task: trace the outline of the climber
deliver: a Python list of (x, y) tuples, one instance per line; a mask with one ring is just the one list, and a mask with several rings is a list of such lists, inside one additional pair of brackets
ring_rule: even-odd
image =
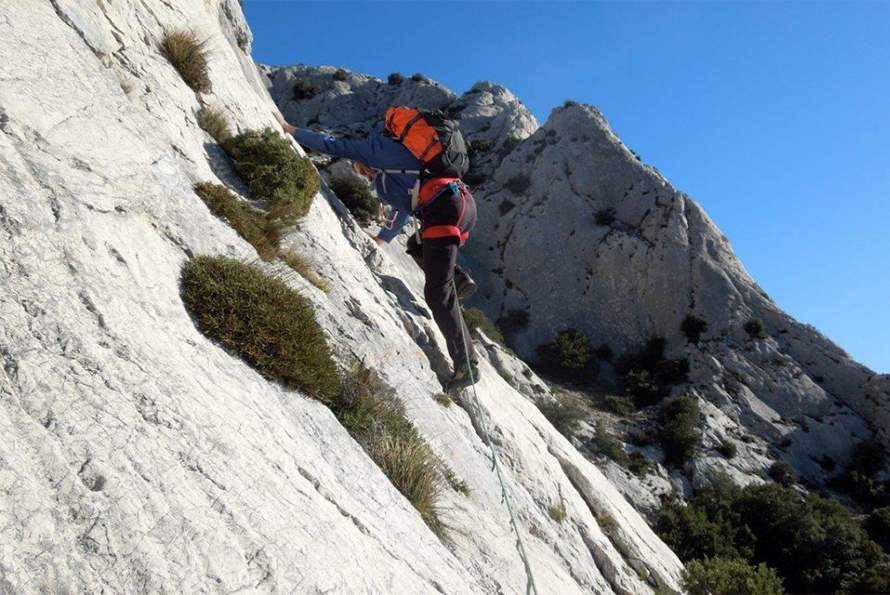
[[(458, 299), (465, 300), (476, 290), (476, 283), (457, 264), (458, 249), (476, 223), (476, 206), (473, 197), (458, 176), (440, 177), (426, 177), (420, 186), (420, 172), (428, 164), (417, 157), (411, 149), (388, 130), (385, 122), (377, 125), (365, 139), (346, 139), (298, 128), (288, 123), (279, 112), (273, 113), (285, 132), (292, 135), (301, 145), (320, 152), (351, 160), (354, 171), (374, 183), (379, 198), (391, 207), (391, 216), (385, 221), (374, 240), (379, 244), (389, 243), (399, 234), (412, 215), (418, 215), (422, 228), (408, 240), (407, 251), (425, 273), (424, 295), (434, 319), (445, 338), (448, 351), (454, 365), (453, 375), (445, 385), (445, 390), (451, 392), (464, 388), (479, 379), (478, 360), (471, 340), (462, 323)], [(409, 108), (392, 108), (386, 113), (391, 124), (396, 118), (388, 117), (395, 111)], [(405, 128), (410, 129), (413, 122), (408, 118)], [(461, 137), (458, 145), (464, 146)]]

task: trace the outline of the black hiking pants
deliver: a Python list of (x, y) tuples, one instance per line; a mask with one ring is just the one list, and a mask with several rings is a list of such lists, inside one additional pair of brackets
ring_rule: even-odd
[[(467, 194), (454, 194), (437, 197), (429, 206), (421, 210), (422, 225), (421, 234), (423, 238), (420, 243), (413, 234), (408, 242), (408, 252), (421, 267), (425, 274), (424, 296), (436, 323), (445, 338), (447, 348), (455, 369), (466, 364), (467, 359), (473, 362), (478, 361), (472, 341), (466, 328), (461, 326), (460, 308), (453, 282), (456, 271), (461, 272), (456, 262), (461, 241), (461, 236), (429, 237), (431, 229), (446, 226), (457, 227), (461, 233), (468, 233), (476, 223), (476, 207), (472, 195)], [(462, 333), (466, 333), (466, 350)]]

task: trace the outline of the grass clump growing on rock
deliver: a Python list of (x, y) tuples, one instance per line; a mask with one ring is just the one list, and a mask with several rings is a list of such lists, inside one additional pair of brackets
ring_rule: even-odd
[(691, 343), (697, 344), (701, 335), (708, 330), (708, 324), (705, 318), (699, 314), (694, 312), (689, 312), (680, 325), (680, 329)]
[(292, 225), (309, 211), (313, 197), (319, 190), (319, 178), (310, 161), (299, 156), (288, 141), (270, 127), (259, 131), (247, 131), (231, 138), (223, 146), (233, 160), (236, 171), (247, 184), (254, 199), (267, 201), (270, 216), (284, 225)]
[(366, 184), (355, 176), (348, 175), (333, 177), (330, 182), (330, 187), (361, 225), (369, 225), (377, 218), (379, 211), (379, 201), (374, 197)]
[(321, 326), (317, 322), (310, 302), (280, 280), (269, 276), (257, 268), (229, 258), (210, 256), (199, 256), (185, 265), (182, 274), (182, 295), (186, 307), (203, 333), (256, 368), (259, 373), (290, 388), (295, 388), (323, 401), (329, 400), (337, 393), (339, 376)]
[(737, 454), (737, 448), (736, 444), (728, 439), (723, 439), (716, 449), (723, 456), (728, 459), (734, 458)]
[(551, 519), (558, 523), (562, 523), (567, 517), (567, 513), (564, 501), (562, 497), (558, 503), (549, 507), (548, 513)]
[(161, 43), (161, 50), (165, 56), (177, 70), (185, 83), (195, 91), (205, 93), (211, 91), (211, 83), (208, 72), (208, 59), (207, 40), (199, 37), (197, 31), (185, 29), (173, 29), (166, 32)]
[(324, 292), (328, 292), (329, 288), (328, 281), (316, 272), (314, 268), (308, 259), (294, 250), (280, 253), (280, 258), (293, 270), (316, 287)]
[(463, 317), (468, 330), (473, 334), (480, 330), (486, 336), (503, 347), (505, 343), (504, 337), (497, 325), (488, 318), (483, 311), (477, 308), (467, 308), (463, 310)]
[(227, 117), (222, 109), (214, 107), (205, 106), (197, 113), (197, 120), (199, 127), (209, 134), (217, 143), (222, 144), (229, 140), (232, 136), (231, 130)]
[(558, 379), (573, 383), (584, 384), (594, 380), (598, 371), (598, 362), (593, 356), (593, 351), (589, 339), (578, 330), (571, 328), (559, 332), (550, 342), (537, 346), (538, 364), (543, 370)]
[(278, 226), (274, 222), (270, 222), (265, 214), (254, 208), (247, 202), (241, 200), (224, 186), (207, 182), (195, 184), (194, 189), (198, 195), (216, 215), (224, 219), (247, 241), (256, 249), (260, 258), (265, 261), (270, 261), (278, 255), (278, 246), (280, 231)]
[(538, 399), (535, 403), (541, 412), (560, 433), (569, 438), (576, 432), (581, 421), (587, 417), (587, 410), (577, 399), (565, 394), (560, 394), (553, 400)]

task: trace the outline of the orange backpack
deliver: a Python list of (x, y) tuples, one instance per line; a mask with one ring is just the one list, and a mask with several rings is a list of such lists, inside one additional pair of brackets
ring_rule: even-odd
[(465, 142), (459, 130), (458, 119), (439, 111), (432, 111), (399, 106), (389, 108), (386, 113), (386, 129), (389, 134), (404, 144), (423, 164), (419, 176), (421, 186), (428, 180), (434, 178), (459, 178), (466, 174), (469, 168), (469, 159)]

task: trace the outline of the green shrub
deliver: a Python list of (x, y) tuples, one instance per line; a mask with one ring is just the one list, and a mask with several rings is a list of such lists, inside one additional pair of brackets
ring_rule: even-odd
[(643, 453), (635, 451), (630, 453), (628, 456), (627, 468), (635, 475), (640, 478), (644, 478), (649, 472), (651, 468), (651, 462)]
[(636, 426), (631, 426), (626, 433), (626, 440), (630, 443), (640, 447), (645, 447), (651, 444), (651, 440), (649, 434), (641, 428)]
[(300, 78), (295, 83), (292, 90), (293, 92), (293, 100), (298, 101), (310, 99), (319, 94), (322, 90), (320, 86), (311, 82), (308, 78)]
[(526, 174), (516, 174), (508, 179), (504, 186), (506, 188), (516, 195), (520, 195), (530, 188), (531, 184), (531, 177)]
[(769, 477), (784, 487), (790, 487), (796, 484), (798, 480), (797, 474), (794, 471), (790, 464), (780, 461), (772, 463), (768, 471)]
[(684, 319), (680, 328), (687, 338), (690, 343), (697, 344), (702, 334), (708, 331), (708, 324), (705, 318), (699, 314), (691, 311)]
[(222, 144), (229, 140), (232, 136), (231, 131), (227, 117), (222, 109), (207, 106), (202, 108), (197, 115), (197, 120), (199, 127), (209, 134), (217, 143)]
[(530, 317), (527, 311), (516, 309), (509, 309), (506, 313), (498, 319), (497, 324), (506, 338), (514, 335), (527, 327), (530, 321)]
[(655, 404), (669, 395), (673, 387), (687, 381), (689, 366), (688, 359), (665, 359), (664, 354), (666, 343), (665, 338), (653, 336), (647, 342), (643, 349), (636, 353), (627, 352), (617, 359), (615, 368), (618, 384), (623, 394), (633, 398), (638, 407), (644, 407)]
[(693, 397), (688, 395), (682, 395), (665, 401), (659, 413), (659, 439), (665, 454), (665, 460), (668, 464), (680, 467), (693, 456), (696, 449), (701, 444), (701, 435), (698, 428), (699, 420), (701, 413), (697, 400)]
[(363, 181), (354, 176), (348, 175), (333, 177), (330, 182), (330, 187), (361, 225), (369, 225), (378, 219), (380, 204), (378, 200)]
[(463, 318), (468, 330), (475, 335), (478, 330), (482, 332), (490, 339), (502, 346), (505, 346), (504, 338), (499, 328), (487, 317), (483, 311), (477, 308), (465, 308), (462, 310)]
[(427, 83), (428, 81), (426, 77), (422, 74), (422, 73), (418, 72), (414, 74), (413, 74), (411, 78), (411, 80), (416, 82), (423, 83)]
[(338, 68), (333, 75), (333, 80), (338, 81), (346, 81), (348, 74), (346, 70), (342, 68)]
[(737, 454), (737, 448), (736, 444), (728, 439), (723, 439), (719, 445), (716, 450), (727, 459), (733, 459)]
[(318, 274), (308, 259), (302, 255), (292, 250), (280, 254), (281, 259), (293, 270), (316, 287), (326, 293), (328, 292), (329, 288), (328, 282), (325, 278)]
[(596, 377), (598, 370), (598, 363), (593, 357), (593, 350), (587, 337), (575, 329), (570, 328), (559, 332), (552, 340), (537, 347), (538, 363), (541, 369), (558, 379), (569, 382), (583, 384), (593, 381)]
[(224, 219), (247, 241), (255, 248), (260, 258), (265, 261), (270, 261), (278, 255), (278, 246), (280, 231), (278, 226), (273, 222), (269, 221), (266, 215), (254, 208), (248, 203), (241, 200), (224, 186), (207, 182), (195, 184), (194, 189), (196, 193), (208, 206), (214, 214)]
[(161, 51), (177, 70), (186, 84), (196, 92), (207, 93), (212, 89), (208, 71), (208, 59), (207, 40), (199, 38), (198, 34), (195, 30), (173, 29), (165, 32), (161, 45)]
[(299, 156), (287, 140), (269, 127), (261, 131), (247, 131), (231, 138), (223, 146), (232, 158), (237, 172), (246, 183), (254, 199), (268, 201), (270, 217), (284, 225), (292, 225), (308, 212), (313, 198), (319, 189), (318, 175), (310, 161)]
[(872, 539), (883, 546), (886, 550), (890, 545), (890, 506), (887, 506), (873, 510), (864, 523), (864, 528)]
[(337, 391), (339, 376), (324, 334), (316, 319), (310, 302), (282, 282), (249, 265), (225, 257), (198, 256), (184, 266), (182, 276), (182, 291), (184, 304), (194, 318), (198, 329), (236, 355), (240, 356), (267, 378), (279, 381), (286, 386), (299, 389), (323, 401), (330, 400)]
[(741, 558), (706, 558), (702, 560), (692, 560), (686, 566), (683, 573), (683, 587), (691, 595), (782, 595), (784, 592), (782, 580), (774, 569), (762, 564), (755, 566), (749, 564)]
[(606, 425), (602, 420), (597, 420), (593, 440), (593, 444), (599, 453), (625, 467), (628, 465), (628, 456), (621, 442), (615, 438)]
[(765, 325), (761, 319), (757, 318), (752, 318), (747, 321), (744, 326), (744, 330), (749, 334), (749, 336), (755, 339), (766, 339), (769, 337)]
[(595, 217), (595, 221), (597, 225), (604, 226), (610, 226), (614, 222), (616, 217), (616, 213), (615, 209), (610, 207), (611, 208), (602, 209), (596, 212)]
[(624, 396), (612, 395), (606, 395), (603, 399), (600, 405), (601, 409), (615, 414), (621, 416), (626, 416), (633, 412), (635, 409), (633, 402), (630, 398)]
[(395, 398), (394, 391), (382, 382), (376, 372), (369, 368), (359, 367), (351, 370), (343, 376), (339, 389), (329, 403), (330, 408), (346, 429), (359, 443), (390, 479), (395, 487), (409, 500), (432, 530), (441, 535), (444, 529), (440, 519), (438, 502), (443, 491), (438, 469), (439, 463), (433, 451), (407, 418), (402, 404)]
[(469, 144), (469, 148), (472, 153), (479, 153), (487, 150), (491, 147), (491, 143), (490, 139), (484, 138), (479, 138), (472, 140)]
[(553, 400), (548, 400), (540, 399), (535, 402), (541, 412), (556, 429), (569, 439), (576, 432), (581, 421), (587, 417), (587, 410), (578, 400), (568, 395), (560, 394)]
[(568, 99), (564, 101), (563, 108), (566, 108), (580, 105), (578, 101)]
[(597, 358), (601, 361), (611, 362), (614, 356), (612, 348), (608, 344), (604, 343), (597, 348), (596, 353)]
[(845, 472), (832, 481), (832, 486), (847, 493), (860, 503), (870, 507), (877, 506), (885, 506), (890, 504), (887, 481), (877, 481), (876, 476), (884, 467), (886, 454), (883, 446), (875, 442), (870, 441), (857, 444), (853, 450)]
[(849, 471), (854, 471), (866, 477), (872, 478), (880, 472), (884, 466), (886, 453), (884, 447), (878, 443), (871, 441), (865, 441), (857, 444), (853, 449), (848, 467)]
[(402, 83), (404, 79), (403, 75), (397, 72), (394, 72), (388, 75), (388, 84), (393, 85), (398, 85)]

